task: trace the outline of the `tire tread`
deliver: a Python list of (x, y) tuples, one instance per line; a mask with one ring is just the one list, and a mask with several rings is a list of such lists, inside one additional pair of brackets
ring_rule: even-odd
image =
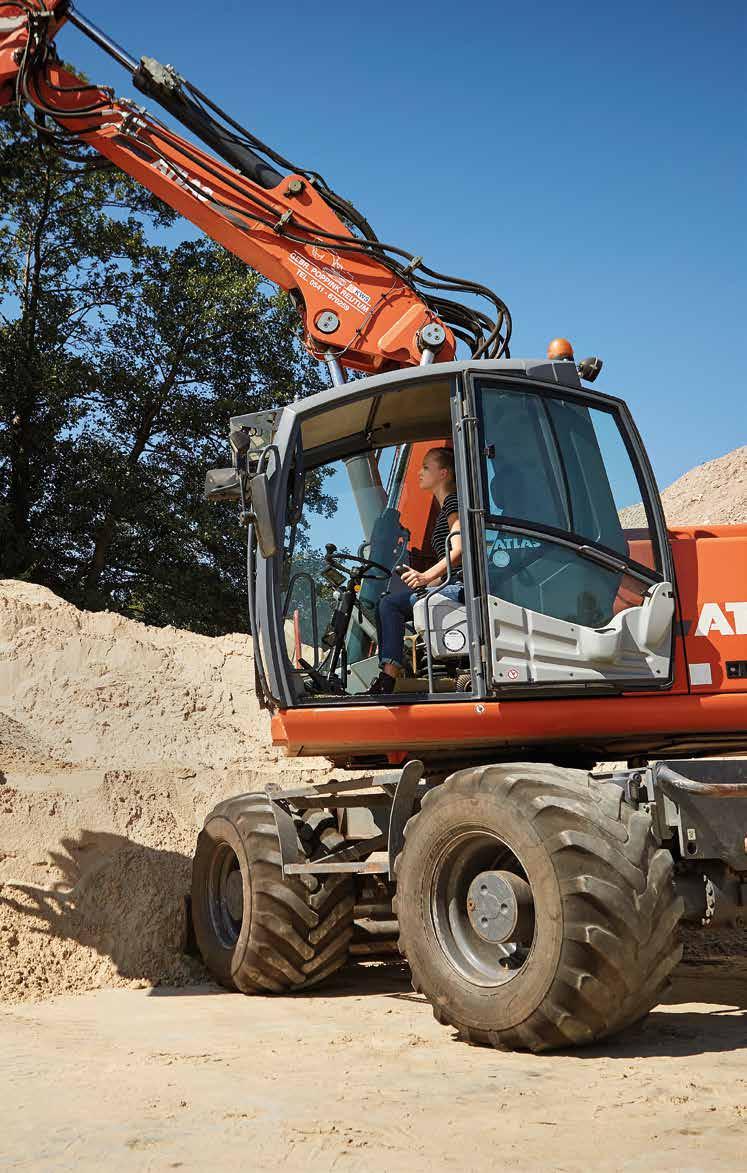
[[(592, 1043), (635, 1023), (656, 1005), (682, 952), (676, 937), (683, 904), (674, 891), (672, 856), (653, 839), (649, 815), (625, 804), (622, 789), (613, 783), (598, 783), (581, 771), (538, 764), (516, 764), (461, 770), (425, 795), (419, 812), (410, 817), (405, 829), (405, 846), (394, 866), (398, 881), (407, 870), (408, 848), (424, 831), (432, 810), (452, 797), (477, 798), (490, 791), (498, 804), (510, 803), (520, 817), (531, 822), (551, 860), (559, 886), (563, 914), (564, 938), (555, 976), (542, 1002), (522, 1021), (504, 1030), (478, 1030), (461, 1019), (458, 992), (440, 997), (433, 1014), (441, 1024), (453, 1026), (468, 1042), (535, 1052)], [(413, 988), (429, 997), (429, 967), (412, 951)], [(400, 929), (400, 951), (408, 957), (406, 934)]]
[[(210, 930), (195, 920), (197, 942), (206, 965), (222, 984), (246, 993), (286, 993), (318, 984), (346, 963), (353, 931), (354, 885), (351, 876), (283, 876), (278, 839), (269, 798), (265, 793), (250, 793), (220, 802), (205, 820), (205, 829), (216, 817), (229, 821), (241, 840), (250, 869), (252, 900), (250, 933), (243, 953), (233, 952), (230, 976), (212, 965)], [(318, 824), (332, 825), (329, 813), (314, 812), (315, 818), (312, 827), (299, 826), (299, 843), (305, 851), (314, 840)], [(200, 897), (198, 856), (213, 849), (211, 839), (201, 833), (193, 867), (193, 908)]]

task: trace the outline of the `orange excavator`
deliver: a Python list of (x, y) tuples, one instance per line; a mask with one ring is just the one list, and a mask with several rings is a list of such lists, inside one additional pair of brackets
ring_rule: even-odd
[[(374, 956), (395, 937), (435, 1015), (471, 1042), (537, 1051), (601, 1040), (640, 1019), (656, 1004), (681, 953), (677, 935), (683, 921), (709, 932), (747, 920), (747, 764), (735, 755), (747, 752), (747, 526), (668, 529), (646, 452), (624, 401), (591, 388), (602, 366), (596, 357), (576, 363), (570, 344), (556, 339), (544, 358), (510, 356), (511, 317), (504, 302), (483, 285), (438, 273), (414, 253), (380, 242), (366, 219), (316, 172), (293, 166), (173, 69), (147, 57), (135, 60), (64, 0), (0, 0), (0, 106), (15, 103), (45, 143), (70, 156), (80, 142), (98, 151), (229, 250), (289, 292), (299, 310), (305, 346), (329, 369), (331, 388), (281, 409), (243, 415), (230, 420), (231, 466), (206, 474), (207, 499), (236, 502), (247, 539), (247, 578), (257, 697), (271, 715), (273, 742), (292, 756), (325, 756), (342, 772), (319, 782), (240, 795), (215, 807), (197, 841), (190, 911), (199, 950), (217, 981), (246, 993), (299, 991), (336, 972), (350, 957)], [(58, 61), (54, 38), (65, 22), (76, 27), (129, 72), (136, 88), (187, 129), (183, 138), (134, 102), (81, 80)], [(410, 573), (432, 564), (438, 506), (418, 486), (418, 470), (435, 447), (448, 467), (459, 522), (446, 535), (442, 574), (410, 595)], [(377, 691), (382, 611), (407, 593), (401, 661), (390, 692)]]

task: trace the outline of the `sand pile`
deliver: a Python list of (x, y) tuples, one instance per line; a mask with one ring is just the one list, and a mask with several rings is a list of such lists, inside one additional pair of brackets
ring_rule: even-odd
[(101, 768), (149, 766), (215, 768), (235, 763), (275, 762), (276, 756), (267, 743), (267, 724), (254, 697), (251, 640), (242, 634), (213, 638), (171, 628), (148, 627), (115, 614), (81, 612), (42, 587), (15, 581), (0, 582), (0, 714), (17, 722), (56, 760)]
[[(662, 500), (668, 523), (672, 526), (747, 524), (747, 446), (743, 446), (723, 456), (696, 467), (685, 474), (662, 492)], [(629, 527), (646, 526), (645, 514), (642, 505), (635, 505), (620, 512), (623, 524)]]
[(113, 614), (80, 612), (40, 586), (0, 581), (0, 998), (27, 999), (106, 985), (176, 983), (205, 979), (201, 966), (183, 955), (185, 927), (184, 903), (196, 835), (208, 810), (224, 796), (262, 788), (268, 780), (311, 778), (327, 768), (324, 762), (285, 763), (269, 744), (269, 724), (254, 698), (251, 641), (241, 634), (214, 639), (183, 631), (150, 628)]

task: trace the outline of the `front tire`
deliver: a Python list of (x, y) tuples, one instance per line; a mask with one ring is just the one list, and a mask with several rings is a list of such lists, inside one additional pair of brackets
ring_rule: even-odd
[[(617, 785), (598, 783), (583, 771), (531, 764), (483, 767), (459, 772), (426, 794), (420, 811), (407, 824), (404, 848), (397, 862), (397, 907), (401, 947), (411, 966), (414, 987), (429, 999), (439, 1022), (451, 1025), (469, 1042), (536, 1052), (594, 1042), (643, 1017), (656, 1003), (682, 953), (676, 936), (683, 903), (674, 895), (672, 855), (655, 844), (648, 813), (630, 808)], [(514, 937), (500, 936), (498, 908), (510, 909), (513, 889), (516, 893)]]
[[(350, 875), (283, 875), (278, 838), (269, 798), (263, 793), (242, 795), (219, 804), (208, 817), (198, 838), (192, 873), (192, 913), (196, 942), (206, 966), (218, 983), (247, 994), (297, 991), (316, 985), (346, 963), (353, 931), (354, 887)], [(313, 837), (312, 832), (298, 819), (299, 846)]]

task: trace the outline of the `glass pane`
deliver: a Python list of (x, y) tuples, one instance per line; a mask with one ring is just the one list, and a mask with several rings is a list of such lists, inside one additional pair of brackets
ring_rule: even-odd
[[(568, 490), (572, 532), (584, 538), (627, 555), (627, 549), (610, 484), (604, 456), (600, 448), (590, 408), (562, 400), (551, 400), (547, 403), (565, 473)], [(624, 457), (631, 465), (623, 446)], [(611, 420), (612, 427), (616, 430), (616, 424)], [(594, 410), (593, 415), (601, 415)]]
[(287, 591), (285, 607), (285, 637), (287, 654), (294, 666), (298, 666), (299, 657), (315, 667), (323, 657), (324, 651), (321, 639), (329, 623), (333, 608), (333, 594), (331, 586), (320, 578), (322, 556), (320, 552), (306, 549), (297, 553), (293, 560), (292, 574)]
[[(434, 462), (428, 459), (434, 449), (449, 448), (451, 437), (435, 438), (358, 454), (306, 473), (303, 513), (294, 533), (291, 527), (286, 530), (285, 584), (286, 646), (289, 658), (298, 668), (300, 658), (317, 668), (324, 680), (311, 679), (318, 691), (326, 682), (332, 691), (354, 694), (365, 692), (378, 672), (378, 624), (380, 599), (386, 590), (393, 598), (401, 594), (408, 605), (412, 591), (393, 570), (404, 563), (422, 572), (440, 561), (433, 542), (440, 511), (436, 489), (443, 481), (428, 480)], [(427, 666), (418, 649), (414, 626), (406, 604), (401, 663), (412, 669), (406, 676), (417, 692), (428, 688)], [(361, 580), (361, 560), (375, 563)], [(333, 544), (332, 561), (327, 557), (328, 545)], [(449, 675), (445, 668), (439, 675), (445, 679)]]
[[(407, 545), (407, 533), (400, 524), (398, 512), (388, 507), (382, 479), (390, 473), (394, 449), (384, 449), (377, 453), (368, 453), (312, 470), (307, 474), (303, 515), (295, 535), (295, 546), (290, 561), (286, 560), (286, 645), (290, 661), (297, 663), (299, 643), (303, 648), (302, 657), (313, 664), (315, 648), (317, 662), (324, 670), (335, 642), (331, 624), (340, 590), (347, 578), (327, 572), (326, 548), (331, 542), (339, 555), (351, 554), (378, 562), (389, 568), (404, 558)], [(376, 629), (375, 605), (387, 582), (383, 574), (371, 571), (371, 578), (363, 582), (347, 632), (347, 657), (349, 666), (368, 658), (375, 649)], [(361, 691), (365, 682), (348, 681), (349, 691)], [(356, 564), (344, 561), (341, 565), (351, 568)]]
[(540, 396), (482, 384), (482, 418), (486, 451), (485, 472), (489, 513), (500, 516), (509, 516), (565, 530), (569, 528), (567, 497), (550, 424)]
[(613, 413), (565, 400), (479, 381), (478, 394), (483, 425), (485, 494), (489, 514), (516, 518), (530, 525), (549, 526), (613, 550), (653, 569), (659, 568), (637, 475)]
[(616, 614), (627, 607), (640, 605), (647, 586), (625, 574), (610, 570), (582, 557), (571, 549), (552, 542), (512, 533), (495, 526), (486, 527), (486, 545), (489, 593), (514, 604), (561, 620), (596, 628), (603, 627)]
[(643, 495), (638, 479), (615, 418), (609, 413), (594, 409), (590, 410), (598, 446), (606, 469), (615, 510), (620, 523), (625, 544), (621, 549), (632, 559), (654, 570), (659, 569), (647, 511), (642, 503)]

